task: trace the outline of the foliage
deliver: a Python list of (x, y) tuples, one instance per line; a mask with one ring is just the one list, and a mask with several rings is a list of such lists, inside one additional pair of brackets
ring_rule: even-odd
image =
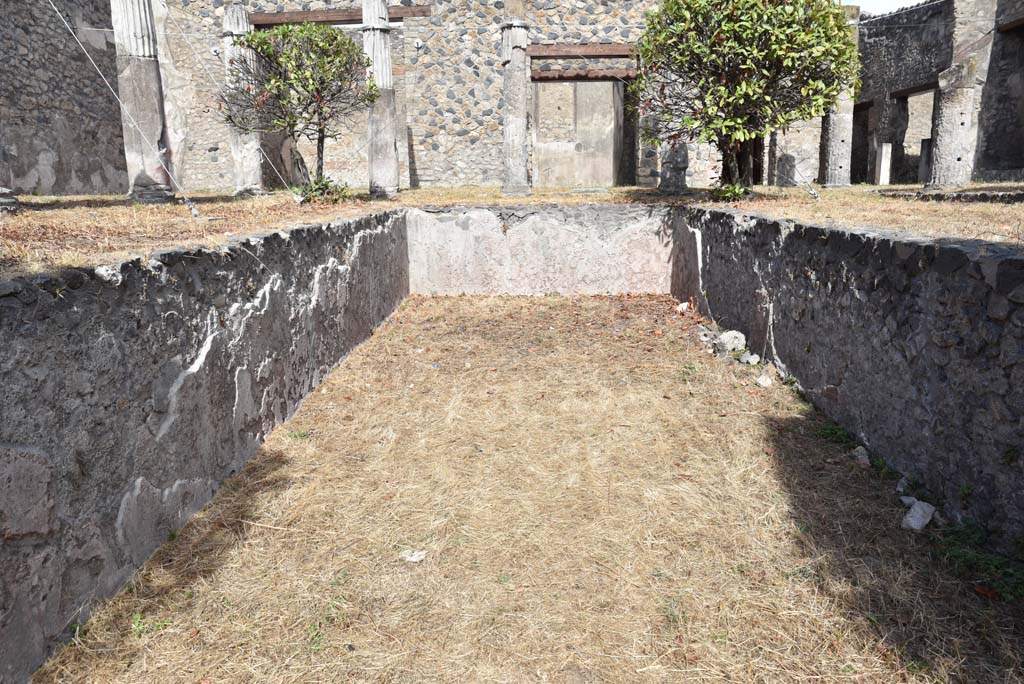
[[(293, 192), (306, 202), (337, 203), (351, 200), (353, 196), (351, 189), (347, 184), (336, 183), (327, 178), (322, 178), (318, 180), (313, 180), (297, 188), (293, 188)], [(294, 439), (304, 439), (310, 436), (308, 432), (302, 435), (295, 433), (288, 433)]]
[(249, 57), (233, 60), (229, 66), (228, 86), (221, 93), (220, 104), (225, 120), (237, 129), (248, 132), (285, 131), (294, 138), (304, 137), (317, 143), (316, 181), (323, 180), (323, 152), (325, 139), (339, 137), (346, 116), (375, 102), (379, 91), (368, 73), (369, 61), (361, 46), (343, 32), (326, 25), (305, 23), (300, 25), (281, 25), (269, 30), (251, 32), (234, 40), (236, 45), (247, 49)]
[(734, 183), (730, 184), (720, 184), (711, 190), (711, 195), (713, 199), (730, 202), (744, 199), (747, 195), (747, 189), (741, 183)]
[(737, 158), (745, 144), (798, 121), (824, 115), (842, 94), (856, 85), (859, 68), (856, 47), (842, 7), (831, 0), (662, 0), (659, 8), (648, 14), (646, 29), (638, 44), (639, 74), (633, 86), (645, 122), (644, 133), (648, 139), (674, 144), (686, 139), (714, 142), (723, 155), (723, 186), (742, 181)]

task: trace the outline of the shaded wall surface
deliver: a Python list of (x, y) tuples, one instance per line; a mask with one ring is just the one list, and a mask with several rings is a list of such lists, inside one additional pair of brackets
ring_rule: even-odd
[[(979, 120), (981, 134), (978, 163), (983, 171), (983, 177), (993, 180), (1024, 180), (1024, 25), (1011, 32), (994, 32), (989, 73), (982, 93)], [(1019, 12), (1019, 18), (1024, 21), (1024, 2), (1015, 12)], [(1009, 14), (1010, 8), (1001, 8)]]
[(955, 522), (974, 521), (1010, 549), (1024, 531), (1024, 275), (1024, 251), (980, 241), (910, 238), (904, 234), (830, 229), (723, 211), (683, 209), (674, 218), (673, 292), (679, 299), (693, 299), (722, 325), (746, 332), (753, 350), (774, 361), (799, 381), (810, 400), (901, 473), (922, 484)]
[[(16, 190), (39, 194), (122, 193), (128, 191), (119, 105), (48, 1), (13, 0), (3, 3), (0, 39), (0, 153), (11, 162)], [(116, 91), (117, 77), (109, 0), (59, 0), (55, 3), (105, 77)]]

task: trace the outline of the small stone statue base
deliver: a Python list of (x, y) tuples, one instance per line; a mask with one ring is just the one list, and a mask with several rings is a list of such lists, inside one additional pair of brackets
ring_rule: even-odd
[(12, 189), (0, 187), (0, 214), (9, 213), (16, 213), (20, 207), (19, 203)]

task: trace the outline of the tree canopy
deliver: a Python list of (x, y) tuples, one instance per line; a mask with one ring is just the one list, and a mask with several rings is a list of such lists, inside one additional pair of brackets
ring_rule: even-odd
[(843, 92), (856, 87), (859, 69), (856, 44), (842, 7), (832, 0), (662, 0), (659, 8), (648, 14), (646, 29), (638, 44), (639, 72), (634, 86), (647, 138), (671, 144), (696, 140), (714, 142), (723, 155), (723, 184), (741, 182), (737, 156), (743, 144), (799, 121), (825, 115)]
[(285, 131), (295, 138), (304, 137), (317, 143), (316, 180), (323, 181), (324, 141), (339, 135), (349, 114), (374, 102), (379, 92), (368, 73), (369, 61), (361, 46), (342, 31), (326, 25), (305, 23), (298, 25), (281, 25), (269, 30), (254, 31), (236, 39), (235, 45), (248, 49), (246, 57), (233, 60), (229, 67), (228, 83), (221, 96), (221, 107), (226, 121), (238, 129), (249, 132)]

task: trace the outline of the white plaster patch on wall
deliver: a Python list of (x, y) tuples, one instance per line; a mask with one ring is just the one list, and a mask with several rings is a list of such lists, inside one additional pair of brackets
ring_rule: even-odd
[(666, 293), (670, 291), (670, 244), (663, 233), (664, 211), (607, 205), (594, 207), (565, 207), (506, 209), (459, 208), (437, 214), (413, 209), (408, 212), (410, 287), (414, 293), (446, 295), (468, 294), (485, 295), (603, 294), (626, 293)]
[(168, 395), (168, 414), (163, 421), (156, 436), (156, 440), (161, 440), (167, 433), (177, 418), (177, 406), (179, 393), (185, 382), (201, 370), (212, 347), (214, 340), (222, 333), (218, 331), (207, 336), (196, 358), (191, 365), (180, 374), (171, 385)]

